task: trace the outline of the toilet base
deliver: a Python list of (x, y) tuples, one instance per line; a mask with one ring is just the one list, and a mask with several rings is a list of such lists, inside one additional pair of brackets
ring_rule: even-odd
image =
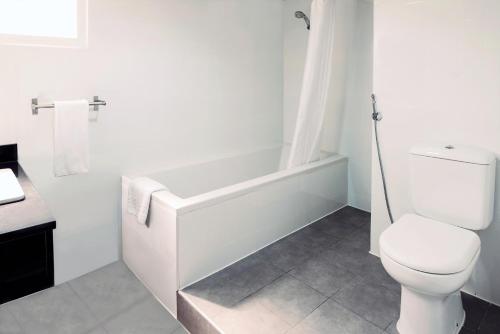
[(400, 334), (457, 334), (463, 325), (465, 320), (465, 313), (462, 306), (461, 296), (459, 291), (447, 296), (434, 296), (421, 293), (402, 286), (401, 305), (401, 312), (399, 320), (397, 323), (397, 329)]

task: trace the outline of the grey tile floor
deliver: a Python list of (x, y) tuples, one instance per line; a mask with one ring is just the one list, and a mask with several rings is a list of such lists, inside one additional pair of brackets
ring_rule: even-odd
[(178, 322), (163, 308), (126, 267), (122, 262), (117, 262), (69, 282), (47, 290), (4, 304), (0, 306), (0, 334), (171, 334), (187, 333)]
[[(188, 329), (194, 334), (230, 333), (255, 334), (275, 333), (310, 334), (320, 333), (347, 334), (367, 333), (388, 334), (397, 333), (395, 326), (399, 309), (400, 287), (385, 272), (378, 258), (369, 254), (369, 213), (347, 207), (235, 264), (203, 280), (179, 293), (179, 316)], [(41, 292), (0, 306), (0, 334), (179, 334), (187, 332), (150, 294), (121, 261), (117, 262), (72, 281)], [(463, 300), (468, 319), (460, 334), (487, 334), (500, 333), (500, 308), (463, 293)]]
[[(369, 253), (370, 235), (370, 214), (351, 207), (347, 207), (279, 241), (227, 268), (179, 292), (179, 317), (192, 334), (199, 334), (223, 332), (227, 334), (281, 333), (306, 334), (328, 333), (343, 334), (397, 333), (395, 325), (399, 315), (400, 287), (385, 271), (379, 259)], [(467, 320), (461, 334), (480, 333), (485, 334), (500, 333), (500, 308), (468, 295), (464, 294), (464, 307), (467, 313)]]

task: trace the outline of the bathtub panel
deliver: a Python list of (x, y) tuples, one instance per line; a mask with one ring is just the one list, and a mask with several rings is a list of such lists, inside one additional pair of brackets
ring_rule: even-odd
[(301, 220), (304, 216), (300, 205), (297, 205), (297, 197), (298, 179), (288, 179), (250, 193), (195, 211), (179, 216), (179, 274), (181, 288), (237, 260), (263, 246), (287, 234), (282, 230), (288, 230), (287, 225), (295, 229), (299, 227)]
[(175, 318), (177, 312), (176, 293), (178, 286), (177, 274), (176, 225), (176, 217), (175, 210), (170, 209), (154, 197), (152, 201), (149, 214), (149, 227), (136, 222), (136, 217), (127, 213), (126, 204), (128, 185), (128, 179), (122, 185), (122, 238), (123, 260), (131, 270)]
[(306, 173), (300, 175), (300, 191), (309, 195), (303, 197), (310, 202), (304, 206), (308, 211), (305, 219), (308, 221), (313, 221), (332, 212), (330, 208), (334, 207), (343, 206), (348, 202), (348, 175), (347, 160), (343, 160), (334, 165), (319, 169)]
[(179, 244), (179, 281), (182, 288), (235, 262), (242, 258), (344, 206), (347, 201), (347, 160), (342, 160), (320, 168), (258, 187), (251, 192), (210, 206), (182, 214), (178, 216)]

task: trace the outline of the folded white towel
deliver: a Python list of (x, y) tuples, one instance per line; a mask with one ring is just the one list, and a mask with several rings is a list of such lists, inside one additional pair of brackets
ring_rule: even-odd
[(55, 176), (63, 176), (88, 172), (89, 168), (89, 152), (88, 129), (89, 106), (87, 100), (77, 100), (75, 101), (65, 101), (55, 102), (54, 137), (54, 172)]
[(165, 186), (149, 178), (145, 177), (140, 177), (132, 180), (129, 185), (128, 190), (128, 200), (127, 207), (129, 213), (136, 216), (138, 223), (146, 225), (150, 204), (152, 194), (157, 191), (168, 190)]

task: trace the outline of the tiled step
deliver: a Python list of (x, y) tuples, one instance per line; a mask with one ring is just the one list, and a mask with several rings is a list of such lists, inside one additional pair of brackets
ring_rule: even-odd
[[(276, 242), (254, 254), (178, 292), (178, 320), (193, 334), (223, 334), (309, 333), (313, 334), (330, 333), (397, 333), (396, 323), (399, 316), (400, 286), (385, 271), (379, 259), (369, 253), (370, 233), (370, 214), (351, 207), (347, 207), (299, 231)], [(470, 295), (463, 294), (463, 301), (467, 316), (461, 334), (480, 333), (500, 333), (499, 308)]]

